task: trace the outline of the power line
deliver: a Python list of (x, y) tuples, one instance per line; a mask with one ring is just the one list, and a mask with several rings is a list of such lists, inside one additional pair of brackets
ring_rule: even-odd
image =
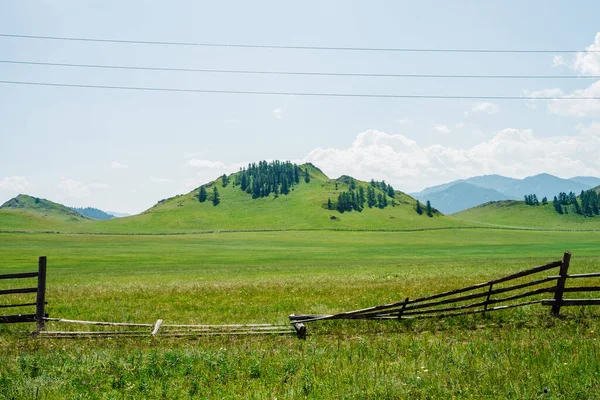
[(397, 48), (375, 47), (348, 47), (314, 46), (276, 45), (229, 43), (193, 42), (179, 42), (157, 41), (112, 39), (71, 37), (48, 36), (13, 34), (0, 34), (0, 37), (27, 39), (73, 41), (82, 42), (113, 43), (169, 46), (208, 47), (235, 48), (272, 49), (312, 50), (347, 51), (393, 52), (447, 53), (575, 53), (587, 51), (588, 52), (600, 52), (600, 50), (582, 50), (560, 49), (470, 49), (448, 48)]
[(317, 76), (371, 77), (402, 78), (447, 78), (470, 79), (599, 79), (600, 75), (587, 75), (583, 76), (575, 75), (471, 75), (449, 74), (396, 74), (374, 73), (347, 73), (325, 72), (310, 71), (306, 72), (300, 71), (273, 71), (249, 70), (207, 69), (157, 67), (114, 65), (84, 64), (40, 62), (11, 60), (0, 60), (0, 63), (9, 64), (64, 67), (85, 68), (106, 69), (129, 70), (163, 71), (170, 72), (191, 72), (214, 73), (239, 74), (276, 75)]
[(337, 97), (362, 98), (433, 99), (457, 99), (480, 100), (600, 100), (600, 96), (580, 97), (542, 96), (543, 97), (527, 96), (474, 96), (452, 95), (412, 95), (390, 94), (366, 94), (350, 93), (284, 92), (257, 91), (223, 90), (172, 88), (146, 87), (118, 86), (102, 85), (75, 84), (41, 82), (0, 80), (0, 84), (6, 84), (53, 87), (78, 88), (104, 89), (115, 90), (140, 91), (169, 92), (192, 93), (223, 94), (261, 95), (276, 96)]

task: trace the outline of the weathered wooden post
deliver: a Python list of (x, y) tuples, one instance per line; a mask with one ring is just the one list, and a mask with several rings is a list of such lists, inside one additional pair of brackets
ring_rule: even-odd
[(554, 302), (552, 306), (552, 312), (554, 316), (558, 317), (562, 303), (564, 290), (568, 273), (569, 264), (570, 264), (571, 253), (567, 251), (564, 253), (563, 260), (559, 273), (559, 277), (557, 281), (554, 297)]
[(39, 332), (45, 330), (45, 303), (46, 281), (46, 274), (47, 260), (46, 256), (40, 256), (38, 264), (38, 283), (37, 290), (36, 307), (36, 311), (37, 331)]
[(490, 284), (489, 287), (488, 292), (484, 306), (484, 315), (485, 315), (487, 310), (491, 295), (491, 294), (493, 288), (493, 284)]
[(398, 313), (398, 320), (400, 320), (402, 319), (402, 315), (406, 307), (409, 300), (409, 297), (407, 297), (404, 301), (404, 302), (401, 308)]

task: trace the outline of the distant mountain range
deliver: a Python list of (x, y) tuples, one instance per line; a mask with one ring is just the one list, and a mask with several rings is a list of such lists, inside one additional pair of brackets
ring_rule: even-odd
[(600, 178), (579, 176), (568, 179), (561, 178), (548, 174), (540, 174), (534, 176), (518, 179), (497, 175), (486, 175), (463, 179), (427, 188), (420, 192), (410, 194), (422, 202), (430, 201), (437, 209), (446, 214), (450, 214), (465, 210), (486, 202), (504, 200), (522, 200), (526, 194), (536, 194), (539, 199), (545, 197), (551, 199), (560, 192), (568, 192), (572, 191), (578, 194), (583, 190), (591, 189), (600, 185)]
[(90, 207), (81, 208), (73, 207), (68, 207), (72, 210), (82, 215), (93, 219), (100, 220), (106, 220), (111, 219), (116, 217), (111, 214), (105, 212), (99, 209)]

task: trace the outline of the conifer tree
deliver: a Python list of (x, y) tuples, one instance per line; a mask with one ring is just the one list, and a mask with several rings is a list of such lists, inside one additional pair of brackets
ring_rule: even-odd
[(419, 201), (420, 200), (417, 200), (416, 207), (416, 211), (418, 215), (422, 215), (423, 211), (422, 207)]
[(228, 185), (229, 181), (229, 180), (226, 174), (223, 174), (221, 178), (222, 178), (222, 187), (226, 187)]
[(216, 185), (213, 188), (212, 202), (213, 206), (218, 206), (216, 205), (220, 204), (220, 198)]
[(357, 194), (358, 199), (358, 203), (361, 209), (364, 208), (364, 204), (366, 200), (365, 195), (364, 188), (361, 186), (359, 186), (358, 191), (358, 196)]
[(432, 209), (431, 204), (432, 203), (428, 200), (427, 199), (426, 206), (426, 212), (427, 216), (432, 217), (433, 217)]
[(394, 188), (390, 185), (388, 185), (387, 190), (387, 194), (392, 198), (396, 197), (395, 196), (395, 193)]
[(557, 196), (554, 196), (553, 202), (553, 206), (555, 210), (558, 214), (563, 214), (563, 211), (561, 203), (558, 199)]
[(327, 208), (328, 210), (332, 210), (333, 208), (332, 202), (331, 201), (329, 197), (328, 199)]
[(205, 188), (204, 185), (200, 187), (199, 194), (198, 199), (199, 197), (199, 202), (202, 203), (206, 201), (207, 199), (207, 193)]
[(377, 204), (375, 192), (373, 186), (369, 186), (367, 190), (367, 204), (369, 208), (371, 208)]
[(384, 196), (380, 193), (378, 193), (377, 196), (377, 204), (378, 208), (382, 209), (385, 208), (384, 201)]
[(310, 176), (308, 171), (308, 167), (305, 168), (304, 179), (305, 183), (309, 183), (310, 181)]

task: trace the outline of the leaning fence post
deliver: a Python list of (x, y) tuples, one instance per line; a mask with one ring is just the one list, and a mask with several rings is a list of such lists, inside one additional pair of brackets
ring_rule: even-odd
[(45, 330), (45, 302), (46, 280), (46, 272), (47, 260), (46, 256), (40, 256), (38, 264), (38, 284), (37, 288), (36, 311), (37, 331), (39, 332)]
[(554, 302), (552, 308), (552, 312), (554, 316), (558, 316), (559, 314), (563, 298), (563, 295), (567, 277), (568, 277), (568, 270), (570, 262), (571, 254), (569, 251), (564, 253), (563, 261), (560, 268), (559, 275), (556, 286), (554, 297)]
[(404, 302), (401, 309), (399, 310), (397, 318), (398, 318), (398, 320), (402, 319), (402, 315), (406, 307), (409, 300), (409, 297), (407, 297), (404, 301)]
[(490, 299), (493, 286), (493, 283), (489, 285), (489, 287), (487, 297), (484, 306), (484, 315), (487, 310)]

